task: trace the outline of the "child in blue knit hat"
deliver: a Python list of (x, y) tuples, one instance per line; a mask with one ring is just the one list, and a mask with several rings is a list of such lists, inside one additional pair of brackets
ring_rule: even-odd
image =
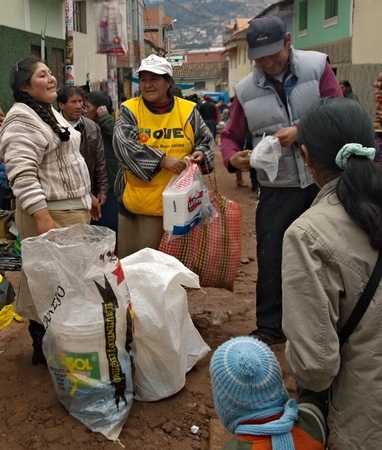
[(235, 436), (223, 446), (224, 450), (323, 450), (326, 439), (325, 406), (324, 395), (317, 393), (313, 393), (309, 391), (301, 392), (299, 396), (299, 405), (289, 397), (283, 381), (279, 362), (270, 348), (260, 340), (249, 337), (235, 337), (222, 344), (214, 353), (210, 365), (210, 372), (215, 405), (218, 416), (223, 425)]

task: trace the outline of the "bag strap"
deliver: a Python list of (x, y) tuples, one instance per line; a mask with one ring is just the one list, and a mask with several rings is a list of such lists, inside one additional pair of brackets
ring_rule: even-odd
[(377, 288), (379, 284), (382, 277), (382, 249), (379, 253), (377, 261), (372, 273), (366, 286), (363, 292), (356, 305), (345, 324), (341, 330), (339, 334), (340, 348), (344, 344), (355, 329), (366, 311)]

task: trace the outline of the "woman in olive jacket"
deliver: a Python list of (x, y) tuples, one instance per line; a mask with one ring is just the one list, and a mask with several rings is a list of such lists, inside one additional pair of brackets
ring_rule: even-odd
[(338, 335), (364, 290), (374, 268), (379, 252), (382, 248), (382, 167), (373, 161), (375, 154), (374, 126), (369, 115), (355, 100), (326, 98), (314, 103), (300, 122), (298, 129), (298, 139), (307, 167), (320, 190), (311, 207), (289, 227), (284, 237), (282, 274), (283, 304), (283, 330), (287, 338), (286, 351), (287, 362), (300, 387), (318, 392), (329, 388), (328, 436), (328, 448), (346, 450), (358, 449), (377, 450), (382, 446), (382, 290), (380, 284), (366, 312), (345, 344), (340, 348)]

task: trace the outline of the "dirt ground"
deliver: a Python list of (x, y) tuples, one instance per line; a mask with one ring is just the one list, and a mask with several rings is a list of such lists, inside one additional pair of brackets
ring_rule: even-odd
[[(134, 402), (127, 420), (117, 442), (108, 441), (102, 434), (92, 432), (70, 415), (58, 401), (46, 366), (32, 366), (31, 361), (31, 342), (27, 328), (27, 321), (20, 323), (14, 321), (0, 332), (0, 450), (43, 449), (73, 449), (77, 450), (126, 448), (130, 450), (157, 450), (161, 449), (178, 450), (211, 450), (210, 421), (217, 418), (214, 408), (209, 373), (209, 361), (213, 350), (230, 337), (247, 334), (255, 328), (254, 301), (254, 291), (256, 280), (255, 238), (254, 225), (256, 200), (250, 188), (249, 173), (243, 173), (249, 187), (240, 188), (236, 186), (235, 176), (228, 173), (222, 166), (220, 151), (216, 151), (218, 184), (221, 192), (228, 197), (243, 204), (242, 253), (242, 262), (239, 268), (233, 293), (222, 289), (207, 288), (189, 293), (189, 309), (195, 325), (206, 342), (211, 348), (211, 352), (188, 373), (185, 387), (172, 397), (153, 403)], [(294, 382), (285, 369), (284, 345), (277, 345), (273, 348), (283, 368), (286, 383), (290, 393), (294, 394)], [(8, 277), (17, 289), (18, 272), (7, 272)], [(200, 428), (195, 435), (190, 431), (193, 424)]]

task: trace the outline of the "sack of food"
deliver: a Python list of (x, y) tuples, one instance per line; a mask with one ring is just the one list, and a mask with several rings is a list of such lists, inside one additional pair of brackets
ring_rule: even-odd
[(130, 296), (121, 263), (114, 255), (115, 233), (106, 227), (78, 225), (73, 227), (54, 229), (42, 235), (23, 240), (22, 263), (38, 315), (46, 330), (43, 341), (43, 349), (59, 400), (72, 415), (93, 431), (99, 432), (109, 439), (116, 440), (127, 418), (133, 401), (132, 358), (130, 352), (133, 336), (133, 326)]
[(156, 250), (145, 248), (121, 260), (131, 295), (134, 300), (135, 333), (132, 350), (135, 362), (134, 383), (136, 400), (145, 401), (156, 401), (175, 394), (183, 388), (186, 382), (186, 373), (202, 358), (209, 352), (210, 348), (204, 341), (195, 327), (188, 310), (187, 293), (184, 287), (193, 288), (200, 288), (197, 276), (176, 259)]

